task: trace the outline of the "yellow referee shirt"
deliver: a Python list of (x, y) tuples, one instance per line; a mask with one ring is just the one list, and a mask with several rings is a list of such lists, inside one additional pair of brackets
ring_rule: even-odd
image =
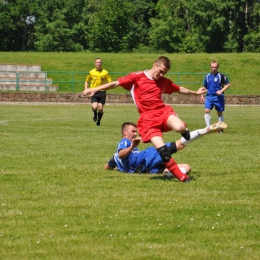
[(98, 71), (95, 67), (95, 69), (91, 70), (88, 74), (85, 81), (87, 82), (91, 81), (90, 89), (91, 88), (95, 88), (107, 83), (111, 82), (112, 81), (111, 78), (108, 73), (105, 69), (102, 69), (102, 71)]

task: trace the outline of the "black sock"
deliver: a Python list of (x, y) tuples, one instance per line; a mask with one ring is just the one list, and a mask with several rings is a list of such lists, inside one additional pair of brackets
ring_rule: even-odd
[(99, 122), (101, 120), (103, 116), (103, 111), (102, 113), (100, 112), (97, 113), (98, 118)]
[(93, 114), (94, 112), (94, 117), (97, 117), (97, 111), (95, 109), (94, 111), (92, 107)]

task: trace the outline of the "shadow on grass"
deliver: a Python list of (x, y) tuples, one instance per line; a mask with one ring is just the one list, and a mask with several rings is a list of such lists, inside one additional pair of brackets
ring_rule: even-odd
[[(156, 176), (152, 176), (148, 179), (152, 180), (156, 180), (167, 181), (173, 181), (180, 182), (176, 179), (178, 178), (173, 178), (167, 177), (160, 175), (154, 175)], [(190, 180), (192, 181), (197, 180), (192, 176), (190, 176)]]

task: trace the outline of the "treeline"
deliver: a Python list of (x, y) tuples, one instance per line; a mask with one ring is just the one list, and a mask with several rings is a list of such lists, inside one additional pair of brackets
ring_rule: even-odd
[(166, 52), (170, 53), (177, 52), (193, 53), (204, 52), (210, 53), (215, 52), (260, 52), (260, 0), (43, 0), (0, 0), (0, 51), (33, 51), (50, 52), (54, 51), (73, 52), (83, 51), (100, 52)]

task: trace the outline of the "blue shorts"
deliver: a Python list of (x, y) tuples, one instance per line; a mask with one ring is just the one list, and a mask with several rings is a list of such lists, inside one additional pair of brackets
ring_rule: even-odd
[(212, 96), (208, 95), (206, 97), (205, 103), (204, 105), (205, 109), (209, 109), (212, 110), (214, 106), (216, 108), (214, 109), (220, 112), (223, 112), (225, 109), (225, 104), (224, 95), (217, 96), (217, 95)]
[[(164, 169), (166, 168), (164, 164), (160, 155), (154, 147), (149, 147), (139, 153), (140, 158), (139, 165), (139, 172), (142, 173), (163, 173)], [(170, 144), (171, 143), (167, 143), (166, 144), (169, 148)]]

